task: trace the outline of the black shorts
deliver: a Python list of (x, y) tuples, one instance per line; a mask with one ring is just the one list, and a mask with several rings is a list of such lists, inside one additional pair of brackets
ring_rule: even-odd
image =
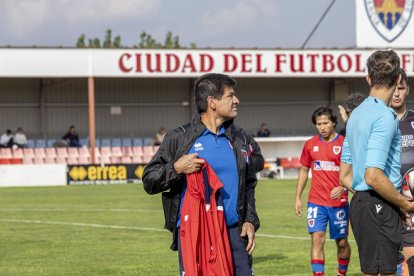
[(356, 192), (351, 200), (350, 209), (350, 221), (357, 244), (359, 252), (361, 271), (366, 274), (392, 274), (396, 272), (398, 261), (398, 253), (401, 245), (402, 235), (402, 224), (398, 208), (386, 201), (374, 191), (367, 191), (365, 192)]
[[(405, 247), (414, 247), (414, 226), (411, 226), (413, 227), (411, 227), (407, 225), (403, 222), (402, 241), (402, 246)], [(413, 224), (414, 225), (414, 214), (410, 214), (410, 218)]]

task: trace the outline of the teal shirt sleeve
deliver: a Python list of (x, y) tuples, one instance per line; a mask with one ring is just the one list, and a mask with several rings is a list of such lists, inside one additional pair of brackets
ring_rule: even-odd
[(343, 141), (342, 149), (341, 162), (345, 163), (353, 165), (352, 164), (352, 157), (349, 145), (348, 136), (345, 136), (344, 143)]
[(373, 167), (383, 170), (385, 169), (386, 164), (388, 157), (388, 155), (391, 145), (396, 129), (396, 118), (391, 112), (380, 117), (374, 122), (371, 129), (371, 133), (368, 141), (367, 150), (366, 160), (365, 165), (366, 168)]

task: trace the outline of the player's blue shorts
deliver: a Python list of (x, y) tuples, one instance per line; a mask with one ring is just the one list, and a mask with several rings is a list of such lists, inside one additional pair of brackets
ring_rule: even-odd
[(330, 239), (337, 239), (346, 238), (348, 234), (349, 214), (349, 205), (342, 207), (331, 207), (323, 206), (311, 203), (308, 203), (307, 217), (308, 227), (308, 231), (310, 234), (316, 232), (326, 232), (326, 228), (329, 220)]

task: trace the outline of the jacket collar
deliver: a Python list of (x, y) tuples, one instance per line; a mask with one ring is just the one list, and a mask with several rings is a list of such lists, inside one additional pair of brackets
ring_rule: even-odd
[[(191, 127), (192, 131), (196, 134), (197, 137), (201, 135), (206, 129), (206, 127), (201, 120), (200, 114), (196, 111), (193, 116), (191, 122)], [(234, 128), (233, 119), (230, 120), (225, 122), (224, 121), (223, 125), (226, 129), (225, 135), (232, 143), (234, 140)]]

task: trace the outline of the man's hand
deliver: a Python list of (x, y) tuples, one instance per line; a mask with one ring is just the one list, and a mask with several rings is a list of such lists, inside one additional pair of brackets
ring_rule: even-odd
[(344, 187), (340, 186), (333, 188), (330, 195), (331, 199), (335, 199), (333, 200), (339, 199), (342, 195), (344, 191)]
[(180, 158), (174, 163), (174, 169), (178, 175), (182, 173), (186, 174), (190, 174), (199, 171), (202, 166), (205, 162), (203, 159), (196, 158), (198, 157), (198, 153), (192, 153), (194, 154), (190, 154), (184, 155)]
[(301, 201), (300, 199), (296, 199), (295, 202), (295, 212), (297, 216), (302, 216), (302, 206)]
[(407, 202), (404, 208), (403, 209), (405, 212), (410, 213), (414, 213), (414, 201), (408, 201), (408, 198), (407, 200), (406, 198)]
[(255, 237), (255, 229), (253, 225), (249, 222), (245, 222), (242, 227), (242, 230), (240, 236), (242, 237), (246, 237), (246, 235), (248, 239), (248, 243), (246, 247), (246, 250), (250, 256), (252, 254), (256, 246)]
[(344, 123), (348, 123), (347, 122), (349, 118), (347, 113), (344, 107), (340, 105), (338, 105), (338, 109), (341, 117)]

